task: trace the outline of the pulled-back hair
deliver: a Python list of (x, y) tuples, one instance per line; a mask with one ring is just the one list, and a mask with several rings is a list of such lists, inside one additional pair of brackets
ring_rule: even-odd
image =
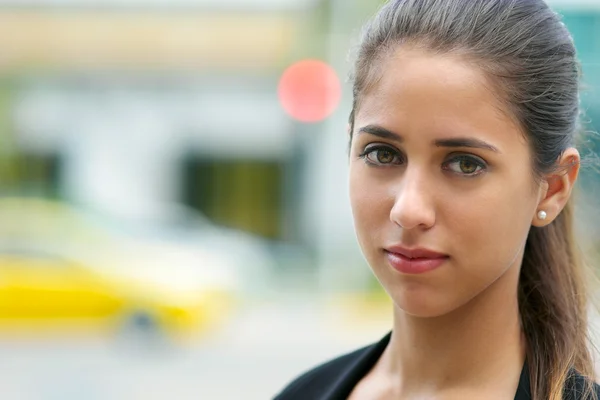
[[(353, 74), (353, 106), (350, 118), (350, 133), (354, 128), (354, 118), (363, 97), (382, 75), (382, 60), (401, 45), (419, 46), (435, 54), (457, 55), (483, 71), (510, 115), (519, 123), (531, 149), (533, 175), (539, 182), (546, 173), (556, 171), (557, 162), (564, 151), (573, 145), (576, 134), (579, 130), (579, 67), (572, 38), (558, 15), (541, 0), (392, 0), (385, 4), (365, 28), (357, 52)], [(527, 238), (519, 284), (518, 296), (521, 321), (527, 344), (527, 357), (533, 400), (561, 400), (569, 375), (576, 371), (585, 376), (593, 377), (593, 365), (588, 345), (587, 299), (582, 269), (577, 253), (573, 235), (573, 213), (570, 201), (553, 222), (544, 227), (532, 227)], [(585, 391), (592, 395), (591, 378)]]

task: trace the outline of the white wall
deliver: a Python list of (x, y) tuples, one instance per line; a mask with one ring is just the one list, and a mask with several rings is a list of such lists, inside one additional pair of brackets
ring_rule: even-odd
[(287, 156), (291, 151), (290, 127), (276, 100), (262, 92), (252, 92), (250, 87), (238, 87), (236, 91), (225, 85), (216, 84), (212, 87), (203, 84), (199, 89), (153, 91), (110, 87), (96, 90), (39, 88), (24, 92), (16, 105), (15, 114), (21, 146), (31, 151), (46, 152), (59, 152), (65, 156), (64, 185), (65, 194), (71, 200), (114, 212), (132, 216), (160, 212), (156, 204), (177, 200), (180, 192), (179, 162), (183, 154), (190, 149), (222, 157), (254, 157), (262, 159), (280, 159)]

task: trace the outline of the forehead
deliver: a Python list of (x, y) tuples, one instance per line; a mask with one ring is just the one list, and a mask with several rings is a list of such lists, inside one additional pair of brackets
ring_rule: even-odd
[(355, 126), (370, 124), (377, 124), (404, 132), (417, 131), (424, 135), (427, 131), (437, 137), (474, 134), (503, 142), (508, 146), (512, 141), (521, 145), (527, 143), (519, 125), (501, 99), (501, 95), (490, 82), (482, 70), (457, 55), (439, 55), (416, 48), (399, 48), (380, 61), (377, 78), (367, 92), (362, 94), (357, 112)]

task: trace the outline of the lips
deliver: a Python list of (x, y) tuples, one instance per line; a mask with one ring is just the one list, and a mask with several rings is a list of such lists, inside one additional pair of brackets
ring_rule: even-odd
[(419, 274), (431, 271), (440, 267), (449, 259), (449, 255), (423, 248), (407, 248), (400, 246), (392, 246), (384, 249), (389, 263), (392, 268), (403, 274)]
[(385, 249), (387, 251), (391, 253), (399, 254), (407, 258), (413, 259), (418, 258), (431, 258), (429, 259), (447, 257), (447, 255), (442, 253), (436, 252), (428, 249), (422, 248), (415, 248), (411, 249), (400, 246), (392, 246)]

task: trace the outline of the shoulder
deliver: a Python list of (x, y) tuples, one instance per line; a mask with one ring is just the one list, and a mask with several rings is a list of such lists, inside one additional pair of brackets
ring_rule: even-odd
[(345, 398), (344, 393), (351, 391), (358, 381), (369, 371), (379, 358), (389, 339), (389, 335), (379, 342), (359, 349), (325, 362), (303, 373), (286, 386), (275, 398), (275, 400), (296, 400), (331, 398)]
[(317, 366), (305, 372), (295, 379), (285, 387), (281, 393), (275, 397), (275, 400), (282, 400), (318, 398), (328, 391), (330, 388), (332, 381), (344, 373), (344, 371), (358, 359), (368, 350), (369, 346), (360, 349), (333, 359)]
[[(565, 387), (563, 399), (566, 400), (591, 400), (600, 399), (600, 385), (591, 379), (582, 375), (575, 371), (573, 371), (565, 383)], [(588, 393), (591, 388), (592, 394)], [(595, 394), (595, 397), (592, 395)]]

